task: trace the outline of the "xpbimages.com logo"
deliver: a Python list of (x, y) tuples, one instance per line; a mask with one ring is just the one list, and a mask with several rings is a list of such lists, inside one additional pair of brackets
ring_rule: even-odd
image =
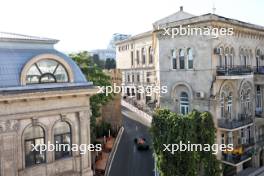
[(121, 84), (121, 86), (115, 84), (114, 82), (113, 86), (99, 86), (99, 89), (97, 93), (103, 93), (107, 96), (113, 93), (118, 94), (122, 92), (133, 97), (134, 96), (138, 93), (142, 94), (143, 93), (147, 95), (148, 96), (150, 96), (154, 94), (158, 94), (159, 95), (164, 94), (168, 92), (167, 86), (133, 86), (129, 86)]
[(231, 36), (234, 34), (233, 29), (234, 28), (222, 28), (206, 27), (200, 28), (202, 27), (192, 27), (189, 25), (188, 25), (185, 27), (184, 28), (181, 24), (179, 27), (175, 27), (171, 28), (172, 27), (163, 28), (163, 34), (161, 35), (167, 36), (171, 36), (171, 38), (175, 38), (177, 36), (187, 36), (196, 35), (209, 36), (213, 38), (217, 38), (219, 35), (222, 36)]

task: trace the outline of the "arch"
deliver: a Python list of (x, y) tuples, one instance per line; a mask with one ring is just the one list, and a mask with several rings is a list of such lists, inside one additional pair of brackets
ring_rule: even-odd
[(57, 62), (62, 65), (65, 69), (68, 75), (67, 74), (69, 83), (74, 81), (74, 77), (73, 72), (69, 64), (62, 58), (54, 54), (41, 54), (34, 57), (27, 62), (23, 68), (21, 72), (20, 79), (21, 85), (27, 85), (26, 76), (30, 68), (36, 63), (43, 60), (53, 60)]
[(60, 151), (56, 151), (54, 152), (55, 160), (61, 159), (63, 158), (72, 156), (71, 146), (72, 144), (72, 128), (71, 124), (64, 120), (59, 120), (55, 122), (53, 127), (52, 132), (54, 144), (58, 144), (58, 145), (62, 144), (65, 146), (65, 150)]
[(186, 87), (186, 88), (188, 91), (190, 99), (191, 101), (193, 98), (193, 93), (192, 88), (188, 83), (184, 82), (178, 82), (172, 86), (171, 93), (171, 97), (175, 98), (178, 96), (176, 95), (177, 89), (176, 91), (177, 87), (181, 86)]
[(43, 145), (46, 144), (46, 132), (44, 128), (40, 125), (36, 124), (30, 124), (24, 128), (22, 138), (23, 143), (22, 141), (23, 148), (22, 146), (23, 153), (22, 151), (23, 155), (24, 167), (28, 167), (39, 164), (46, 163), (46, 158), (47, 158), (45, 150), (44, 152), (39, 150), (37, 152), (36, 150), (32, 151), (33, 147), (32, 145), (34, 145), (34, 147), (40, 149), (42, 144)]

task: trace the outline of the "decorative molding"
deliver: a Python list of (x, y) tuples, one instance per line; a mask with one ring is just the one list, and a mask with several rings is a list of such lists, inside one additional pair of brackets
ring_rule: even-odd
[(17, 131), (19, 130), (20, 126), (20, 125), (19, 121), (15, 120), (9, 120), (5, 121), (0, 121), (0, 133), (10, 132)]

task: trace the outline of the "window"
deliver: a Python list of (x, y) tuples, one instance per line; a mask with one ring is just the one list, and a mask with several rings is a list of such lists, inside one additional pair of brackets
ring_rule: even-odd
[(147, 72), (146, 77), (147, 77), (146, 80), (147, 83), (150, 83), (151, 79), (150, 76), (151, 78), (151, 72)]
[(225, 114), (224, 105), (224, 96), (225, 98), (224, 93), (222, 93), (221, 96), (220, 103), (221, 117), (222, 118), (224, 118)]
[[(26, 167), (32, 166), (38, 164), (45, 163), (46, 161), (46, 152), (40, 152), (40, 147), (44, 145), (42, 144), (45, 144), (45, 136), (43, 128), (39, 126), (32, 126), (26, 128), (24, 134), (25, 153), (25, 163)], [(39, 151), (33, 150), (33, 146), (37, 146), (36, 147), (38, 150)]]
[(127, 75), (127, 82), (130, 82), (130, 75)]
[(131, 64), (133, 67), (134, 63), (134, 54), (132, 50), (131, 52)]
[(143, 66), (146, 62), (146, 53), (145, 48), (142, 48), (141, 50), (142, 62)]
[(190, 47), (187, 52), (188, 64), (188, 68), (191, 69), (193, 68), (193, 55), (192, 50)]
[(152, 64), (153, 62), (153, 51), (152, 47), (149, 47), (149, 64)]
[(139, 64), (139, 50), (136, 51), (136, 56), (137, 58), (136, 57), (137, 63), (138, 66)]
[(184, 58), (185, 60), (184, 55), (184, 51), (185, 50), (181, 49), (180, 48), (179, 55), (180, 69), (184, 69), (185, 67), (185, 61)]
[(134, 82), (134, 74), (132, 74), (132, 82)]
[(137, 93), (137, 100), (141, 100), (141, 93)]
[(180, 95), (180, 113), (184, 115), (188, 114), (189, 110), (189, 103), (188, 94), (186, 92), (182, 92)]
[(141, 75), (137, 74), (137, 82), (140, 82), (140, 76)]
[(72, 134), (71, 133), (71, 129), (70, 125), (66, 122), (61, 121), (61, 122), (56, 123), (54, 127), (54, 144), (58, 144), (58, 146), (61, 146), (61, 150), (59, 151), (56, 150), (55, 153), (55, 160), (57, 160), (63, 158), (68, 157), (72, 155), (71, 148), (72, 142), (71, 138)]
[(257, 85), (256, 96), (256, 113), (258, 113), (258, 114), (262, 112), (262, 102), (261, 93), (261, 89), (259, 85)]
[(227, 107), (228, 117), (231, 118), (232, 116), (232, 94), (230, 93), (227, 99)]
[(171, 49), (172, 63), (172, 69), (177, 69), (177, 64), (176, 55), (176, 51), (174, 48), (172, 51)]
[(58, 62), (54, 60), (49, 59), (45, 59), (37, 62), (30, 67), (26, 76), (26, 84), (30, 84), (49, 83), (54, 83), (69, 82), (68, 75), (67, 71), (66, 70), (63, 65)]

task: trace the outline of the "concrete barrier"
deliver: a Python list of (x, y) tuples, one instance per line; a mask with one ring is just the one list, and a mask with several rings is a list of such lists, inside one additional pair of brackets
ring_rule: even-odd
[(109, 176), (109, 175), (111, 168), (114, 157), (119, 144), (121, 138), (124, 130), (124, 127), (121, 127), (116, 138), (114, 145), (112, 149), (109, 157), (107, 161), (105, 172), (105, 176)]
[(138, 115), (148, 121), (149, 124), (151, 124), (152, 120), (152, 116), (151, 116), (143, 111), (139, 110), (138, 108), (123, 100), (121, 100), (121, 105), (125, 107)]

